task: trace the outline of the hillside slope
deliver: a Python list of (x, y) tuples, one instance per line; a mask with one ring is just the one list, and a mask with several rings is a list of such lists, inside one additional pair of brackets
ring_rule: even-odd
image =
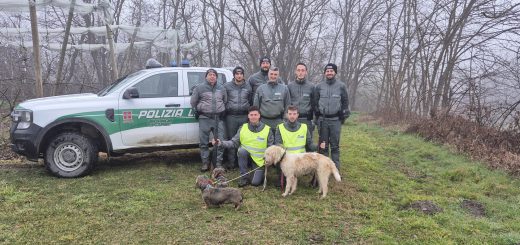
[[(0, 168), (0, 243), (78, 243), (210, 243), (299, 244), (303, 243), (436, 244), (519, 244), (520, 238), (520, 181), (503, 172), (490, 170), (482, 164), (452, 152), (444, 146), (436, 145), (414, 136), (349, 119), (342, 132), (341, 155), (343, 181), (338, 183), (331, 179), (329, 194), (325, 200), (319, 200), (315, 190), (308, 186), (309, 177), (300, 179), (298, 190), (289, 198), (282, 198), (280, 191), (271, 185), (275, 177), (274, 171), (270, 170), (268, 188), (262, 193), (261, 188), (249, 187), (242, 189), (245, 199), (242, 209), (235, 211), (229, 206), (213, 209), (204, 209), (200, 194), (193, 184), (200, 164), (197, 150), (128, 155), (113, 159), (110, 163), (101, 162), (93, 175), (78, 179), (58, 179), (47, 174), (42, 166), (29, 168)], [(228, 172), (229, 179), (238, 176), (238, 170)]]

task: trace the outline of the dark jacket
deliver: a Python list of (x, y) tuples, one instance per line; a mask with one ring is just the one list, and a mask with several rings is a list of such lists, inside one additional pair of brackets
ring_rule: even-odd
[[(267, 83), (268, 81), (268, 72), (264, 72), (260, 71), (256, 73), (255, 73), (248, 78), (247, 83), (251, 86), (253, 93), (254, 94), (258, 88), (260, 86)], [(278, 78), (278, 83), (283, 84), (285, 85), (281, 78)]]
[(260, 107), (260, 113), (262, 117), (274, 119), (275, 118), (283, 118), (283, 115), (290, 104), (290, 97), (289, 92), (286, 85), (278, 83), (270, 83), (270, 82), (259, 87), (254, 96), (253, 105)]
[(258, 71), (250, 76), (247, 81), (251, 87), (252, 89), (253, 95), (261, 84), (266, 84), (268, 80), (268, 72)]
[(245, 80), (239, 85), (236, 84), (234, 78), (232, 81), (224, 84), (227, 94), (226, 113), (229, 115), (234, 115), (247, 114), (252, 101), (253, 94), (251, 86)]
[(345, 118), (346, 114), (349, 113), (348, 108), (348, 95), (346, 89), (346, 87), (344, 83), (333, 78), (333, 79), (320, 82), (315, 88), (316, 97), (315, 98), (315, 105), (317, 106), (316, 115), (317, 117), (322, 116), (326, 118), (334, 119), (338, 119)]
[[(240, 139), (240, 134), (242, 127), (243, 126), (241, 126), (233, 138), (227, 141), (222, 141), (221, 143), (224, 148), (233, 148), (237, 149), (239, 148), (241, 144)], [(260, 121), (258, 125), (255, 126), (248, 122), (248, 126), (249, 130), (256, 133), (261, 131), (264, 129), (265, 125), (264, 123)], [(267, 145), (268, 147), (274, 144), (274, 141), (273, 130), (269, 130)]]
[(305, 117), (310, 120), (312, 120), (312, 117), (315, 106), (314, 107), (315, 98), (314, 85), (310, 83), (305, 80), (300, 81), (296, 80), (288, 83), (288, 88), (290, 95), (291, 100), (291, 104), (297, 106), (301, 118)]
[(207, 117), (211, 118), (214, 114), (220, 114), (225, 111), (225, 104), (227, 101), (227, 94), (223, 85), (216, 83), (213, 87), (207, 81), (198, 85), (194, 88), (191, 98), (190, 103), (195, 112), (202, 117)]

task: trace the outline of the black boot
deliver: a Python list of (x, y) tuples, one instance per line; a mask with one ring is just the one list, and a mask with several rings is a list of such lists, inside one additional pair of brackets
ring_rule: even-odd
[(280, 173), (277, 179), (274, 183), (274, 186), (280, 188), (284, 189), (286, 184), (286, 177), (282, 174)]
[(209, 170), (209, 162), (204, 162), (202, 165), (200, 170), (201, 172), (205, 172)]
[(241, 178), (238, 182), (238, 187), (244, 187), (248, 185), (249, 185), (249, 179), (247, 178)]
[(224, 165), (225, 169), (230, 170), (234, 169), (237, 167), (233, 165), (235, 164), (234, 163), (228, 162)]
[(317, 188), (318, 186), (318, 182), (315, 174), (314, 174), (311, 181), (310, 182), (310, 186), (313, 188)]

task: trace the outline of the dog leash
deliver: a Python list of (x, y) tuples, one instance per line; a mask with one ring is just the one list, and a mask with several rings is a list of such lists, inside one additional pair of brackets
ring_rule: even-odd
[(287, 151), (288, 150), (284, 148), (284, 152), (277, 164), (279, 164), (280, 168), (280, 173), (281, 171), (280, 178), (280, 189), (283, 194), (284, 191), (284, 175), (281, 169), (281, 162), (284, 158), (286, 155)]
[[(223, 182), (222, 183), (227, 184), (249, 174), (250, 173), (257, 170), (263, 166), (260, 166), (256, 168), (251, 170), (250, 171), (235, 178), (227, 181)], [(266, 187), (267, 177), (267, 166), (265, 166), (264, 176), (263, 187), (262, 191), (264, 191)], [(287, 152), (286, 148), (282, 156), (279, 161), (280, 162), (282, 161), (285, 156)], [(283, 193), (283, 181), (283, 174), (282, 172), (281, 179), (281, 190)], [(216, 185), (222, 182), (219, 180), (213, 183)]]
[[(223, 182), (221, 183), (223, 183), (227, 184), (240, 178), (247, 175), (252, 172), (257, 170), (263, 166), (260, 166), (244, 174), (230, 180)], [(216, 184), (220, 183), (220, 181), (218, 180), (214, 183)]]
[(266, 165), (264, 172), (264, 176), (263, 187), (262, 191), (265, 191), (267, 180), (267, 169), (268, 169)]

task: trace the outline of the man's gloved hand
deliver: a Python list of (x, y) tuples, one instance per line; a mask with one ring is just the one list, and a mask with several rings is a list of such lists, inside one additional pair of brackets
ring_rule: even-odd
[(318, 111), (316, 111), (315, 114), (315, 118), (318, 119), (321, 115), (322, 114)]
[(348, 119), (349, 118), (351, 114), (350, 110), (347, 109), (345, 112), (345, 119)]
[(195, 111), (193, 111), (195, 119), (198, 120), (199, 119), (199, 115), (197, 111), (193, 110)]
[(226, 112), (224, 111), (220, 113), (219, 114), (219, 118), (220, 120), (224, 120), (226, 115)]
[(339, 111), (338, 113), (338, 117), (341, 123), (344, 124), (345, 120), (346, 120), (346, 116), (345, 111)]

